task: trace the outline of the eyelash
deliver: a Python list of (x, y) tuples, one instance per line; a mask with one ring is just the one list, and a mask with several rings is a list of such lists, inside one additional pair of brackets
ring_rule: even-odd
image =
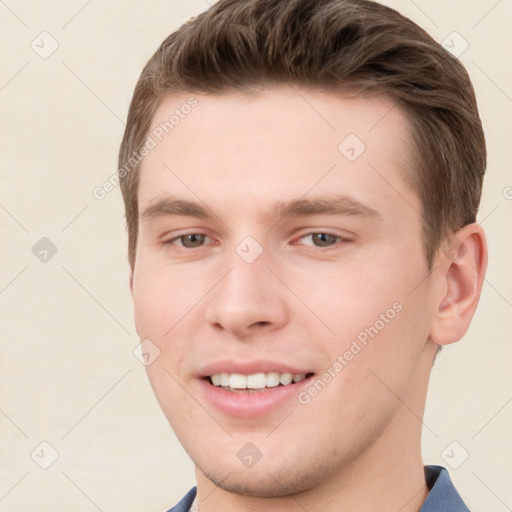
[[(304, 245), (312, 247), (319, 249), (326, 248), (330, 248), (340, 243), (349, 243), (353, 241), (348, 238), (342, 236), (327, 232), (319, 231), (315, 231), (302, 235), (298, 240), (315, 235), (325, 235), (328, 237), (334, 237), (338, 241), (328, 246), (319, 246), (312, 244), (298, 244), (300, 245)], [(173, 242), (180, 240), (186, 237), (193, 236), (203, 236), (206, 238), (211, 238), (203, 233), (196, 232), (198, 233), (190, 233), (184, 234), (164, 242), (166, 244), (172, 245), (176, 245), (181, 248), (190, 250), (199, 248), (204, 246), (204, 243), (196, 247), (186, 247), (183, 245), (178, 245)]]

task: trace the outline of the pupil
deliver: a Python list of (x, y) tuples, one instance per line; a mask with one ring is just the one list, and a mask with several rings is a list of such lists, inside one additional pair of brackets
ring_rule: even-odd
[(333, 241), (334, 236), (329, 234), (323, 233), (315, 233), (317, 234), (313, 234), (313, 240), (316, 245), (322, 246), (326, 246), (330, 245)]
[(183, 245), (187, 247), (196, 247), (201, 245), (204, 241), (204, 235), (197, 234), (194, 234), (190, 235), (186, 235), (183, 240)]

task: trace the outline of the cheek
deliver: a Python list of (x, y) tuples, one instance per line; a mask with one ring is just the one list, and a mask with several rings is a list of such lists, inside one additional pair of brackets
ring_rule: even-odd
[(197, 330), (200, 326), (197, 321), (197, 315), (202, 313), (201, 297), (205, 295), (200, 282), (192, 277), (190, 272), (178, 272), (174, 269), (161, 267), (155, 268), (146, 267), (135, 273), (133, 296), (135, 324), (140, 340), (149, 339), (158, 351), (158, 355), (152, 364), (146, 367), (149, 379), (162, 408), (166, 411), (170, 408), (166, 404), (186, 399), (182, 396), (183, 390), (172, 377), (183, 380), (183, 375), (190, 366), (190, 341), (197, 338)]
[[(396, 396), (405, 396), (417, 372), (429, 333), (429, 320), (424, 311), (424, 294), (419, 290), (409, 296), (397, 286), (392, 294), (380, 303), (376, 300), (367, 306), (372, 311), (372, 315), (364, 314), (364, 325), (354, 326), (352, 333), (348, 338), (350, 345), (344, 353), (346, 361), (351, 358), (344, 370), (347, 385), (367, 401), (376, 405), (380, 402), (396, 403)], [(357, 319), (361, 321), (361, 316)]]
[(317, 285), (312, 287), (314, 293), (309, 297), (318, 297), (312, 306), (335, 333), (329, 345), (330, 358), (333, 362), (338, 355), (347, 353), (345, 359), (365, 361), (366, 366), (396, 370), (401, 366), (414, 365), (414, 361), (419, 358), (428, 336), (430, 317), (426, 312), (430, 299), (426, 269), (401, 253), (396, 254), (389, 250), (389, 254), (383, 254), (380, 260), (354, 262), (338, 273), (330, 275), (324, 281), (330, 284), (326, 291)]
[(138, 334), (142, 338), (159, 339), (165, 332), (165, 326), (170, 321), (169, 312), (173, 310), (173, 304), (168, 302), (164, 289), (158, 286), (148, 275), (144, 279), (137, 280), (133, 295), (134, 305), (134, 316)]
[(134, 315), (137, 332), (141, 340), (149, 340), (157, 347), (158, 355), (150, 365), (146, 366), (148, 377), (158, 402), (169, 420), (173, 424), (175, 411), (179, 409), (174, 404), (186, 402), (187, 396), (182, 386), (182, 377), (179, 371), (183, 366), (188, 352), (187, 345), (187, 337), (184, 332), (186, 327), (190, 328), (188, 313), (196, 300), (193, 287), (186, 285), (186, 281), (167, 269), (146, 267), (135, 272), (133, 296), (134, 304)]
[(140, 337), (155, 338), (156, 343), (165, 338), (169, 338), (173, 331), (187, 315), (199, 300), (201, 295), (198, 282), (192, 278), (189, 272), (185, 274), (161, 267), (162, 268), (148, 268), (136, 271), (134, 278), (133, 298), (134, 304), (134, 314), (137, 331)]

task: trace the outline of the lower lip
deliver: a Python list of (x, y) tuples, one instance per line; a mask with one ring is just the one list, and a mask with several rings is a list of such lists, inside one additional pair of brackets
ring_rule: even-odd
[(244, 418), (248, 418), (268, 415), (285, 404), (293, 400), (297, 400), (297, 396), (305, 386), (306, 388), (310, 383), (311, 376), (300, 382), (285, 386), (278, 386), (251, 393), (247, 392), (236, 392), (228, 391), (220, 387), (214, 386), (205, 379), (201, 379), (200, 387), (204, 396), (208, 402), (225, 415)]

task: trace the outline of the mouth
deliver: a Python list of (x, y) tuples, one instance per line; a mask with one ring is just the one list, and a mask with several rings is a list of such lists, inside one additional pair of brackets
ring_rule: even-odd
[(230, 392), (247, 394), (252, 393), (260, 393), (271, 388), (286, 387), (291, 387), (313, 376), (313, 373), (301, 373), (297, 374), (273, 372), (260, 372), (255, 374), (229, 373), (217, 373), (204, 378), (210, 385)]
[(269, 360), (237, 360), (230, 359), (213, 362), (201, 368), (198, 373), (200, 394), (200, 400), (225, 416), (241, 420), (258, 418), (264, 422), (266, 417), (271, 419), (298, 405), (298, 395), (306, 388), (311, 385), (315, 373), (308, 371), (312, 366), (301, 364), (294, 365), (282, 363), (279, 359)]

